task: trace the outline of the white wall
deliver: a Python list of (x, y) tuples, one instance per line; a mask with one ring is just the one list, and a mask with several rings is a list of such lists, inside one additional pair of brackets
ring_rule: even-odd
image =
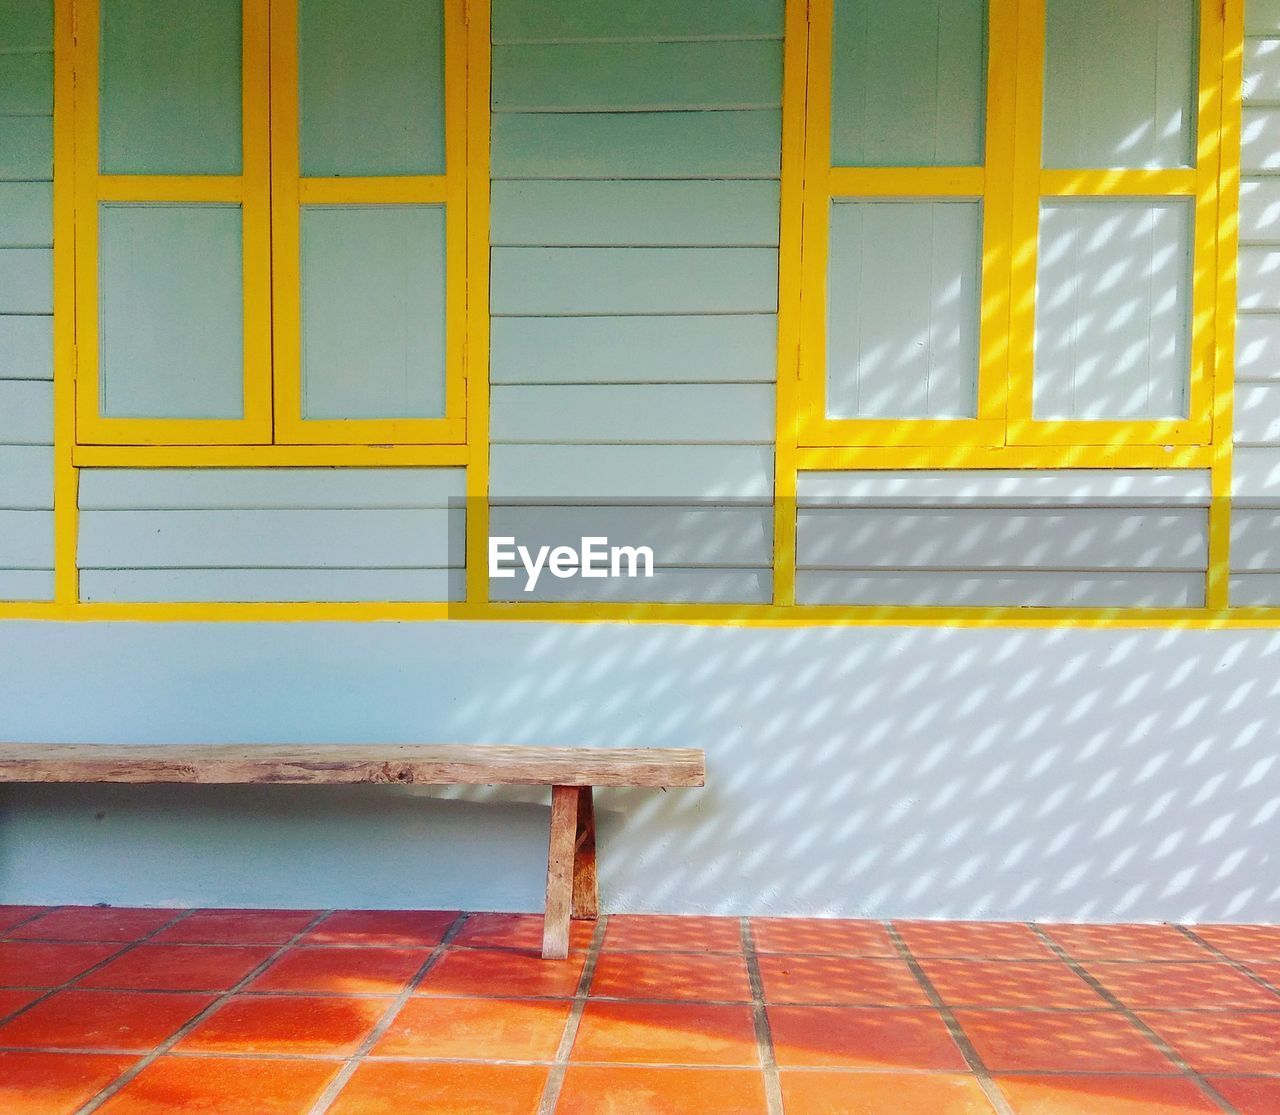
[[(1274, 734), (1280, 715), (1277, 632), (1025, 630), (707, 628), (692, 626), (439, 624), (0, 624), (0, 735), (34, 741), (468, 741), (600, 745), (692, 745), (706, 748), (710, 780), (705, 790), (601, 793), (603, 906), (605, 910), (1030, 918), (1278, 920), (1280, 911), (1280, 756)], [(7, 787), (0, 790), (0, 902), (538, 908), (547, 815), (541, 792), (473, 792), (469, 803), (396, 788), (154, 788)]]

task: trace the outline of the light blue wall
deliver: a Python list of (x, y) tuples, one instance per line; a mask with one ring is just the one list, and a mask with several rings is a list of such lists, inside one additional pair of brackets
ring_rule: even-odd
[[(998, 917), (1275, 920), (1280, 917), (1280, 788), (1274, 726), (1280, 718), (1279, 634), (1268, 632), (707, 628), (680, 626), (483, 625), (447, 623), (354, 625), (0, 624), (0, 722), (7, 737), (42, 741), (452, 741), (705, 747), (710, 781), (702, 791), (601, 793), (604, 909)], [(399, 788), (7, 788), (0, 795), (0, 901), (537, 908), (546, 853), (543, 792), (504, 793), (505, 805), (440, 801)]]

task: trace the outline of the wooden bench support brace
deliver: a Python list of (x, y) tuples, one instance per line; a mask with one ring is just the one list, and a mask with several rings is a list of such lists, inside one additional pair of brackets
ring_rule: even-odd
[(568, 954), (571, 918), (594, 920), (598, 915), (598, 891), (596, 861), (593, 792), (591, 786), (553, 786), (549, 845), (546, 901), (542, 956), (548, 959), (564, 959)]

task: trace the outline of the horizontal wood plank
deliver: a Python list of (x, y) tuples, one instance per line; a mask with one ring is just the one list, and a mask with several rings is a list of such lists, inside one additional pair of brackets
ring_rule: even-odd
[(0, 568), (16, 570), (47, 570), (53, 568), (53, 511), (37, 510), (0, 510)]
[(53, 442), (53, 384), (45, 380), (0, 380), (0, 445), (23, 446), (50, 446)]
[(963, 469), (931, 470), (885, 470), (800, 473), (797, 492), (800, 506), (897, 507), (958, 506), (1046, 506), (1090, 504), (1117, 506), (1208, 506), (1211, 492), (1208, 472), (1199, 470), (1152, 470), (1130, 469), (983, 470)]
[(491, 245), (500, 246), (776, 247), (779, 239), (779, 184), (769, 180), (691, 181), (534, 181), (495, 181), (491, 199)]
[(764, 248), (556, 248), (505, 247), (492, 249), (491, 312), (496, 315), (591, 315), (701, 313), (774, 313), (777, 308), (778, 251)]
[(496, 179), (695, 179), (767, 178), (779, 175), (781, 118), (777, 109), (712, 112), (494, 113), (492, 128), (492, 177)]
[(756, 446), (510, 445), (495, 445), (491, 453), (491, 497), (536, 501), (567, 500), (646, 500), (688, 502), (711, 501), (770, 501), (773, 494), (773, 455), (771, 447)]
[(47, 601), (52, 599), (54, 594), (54, 576), (52, 570), (18, 570), (0, 569), (0, 600), (21, 602), (30, 601)]
[(775, 107), (781, 103), (782, 51), (778, 40), (637, 43), (585, 43), (496, 46), (492, 55), (492, 106), (494, 111), (575, 111), (733, 109)]
[(84, 569), (79, 573), (80, 597), (83, 602), (229, 602), (233, 603), (346, 602), (409, 602), (459, 600), (465, 596), (465, 572), (460, 568), (385, 569), (329, 569), (301, 568), (243, 569), (206, 568)]
[(43, 248), (0, 248), (0, 314), (51, 314), (53, 297), (52, 250)]
[(897, 508), (850, 511), (839, 509), (805, 509), (797, 521), (797, 562), (802, 568), (864, 570), (936, 569), (958, 571), (1010, 569), (1074, 570), (1205, 570), (1207, 563), (1207, 511), (1202, 508), (1141, 509), (1085, 507), (1065, 509)]
[(0, 180), (13, 181), (52, 180), (52, 119), (48, 116), (0, 116)]
[(1270, 39), (1254, 38), (1245, 40), (1244, 52), (1243, 93), (1245, 101), (1280, 101), (1280, 44)]
[(631, 0), (627, 3), (601, 3), (597, 0), (561, 0), (551, 5), (542, 0), (511, 0), (496, 6), (493, 15), (493, 39), (495, 43), (609, 39), (665, 40), (728, 37), (782, 37), (784, 3), (780, 0), (720, 0), (714, 3), (689, 3), (685, 0)]
[(53, 109), (53, 61), (51, 53), (0, 53), (0, 115), (29, 116), (50, 116)]
[(639, 748), (619, 749), (466, 745), (149, 745), (0, 743), (0, 783), (74, 783), (295, 784), (542, 785), (689, 787), (705, 785), (705, 753), (696, 749)]
[(1280, 444), (1280, 383), (1241, 383), (1236, 388), (1234, 412), (1234, 426), (1235, 444), (1255, 446)]
[(629, 385), (571, 385), (493, 386), (491, 398), (491, 439), (493, 443), (720, 444), (748, 443), (773, 444), (775, 405), (773, 386), (762, 384)]
[(772, 382), (776, 376), (777, 355), (776, 317), (771, 314), (735, 315), (705, 315), (495, 318), (491, 328), (491, 381), (494, 385), (528, 383), (583, 383)]
[(463, 563), (464, 509), (365, 510), (83, 511), (78, 548), (83, 568), (440, 568)]
[(1238, 317), (1236, 333), (1236, 373), (1238, 381), (1280, 381), (1280, 314), (1249, 314)]
[(48, 446), (14, 446), (0, 445), (0, 511), (50, 511), (53, 506), (54, 471), (53, 450)]
[(1110, 574), (1063, 572), (985, 572), (912, 571), (882, 572), (802, 569), (797, 573), (796, 590), (797, 603), (811, 605), (946, 607), (1021, 607), (1146, 608), (1203, 607), (1205, 580), (1203, 573), (1133, 572)]
[(622, 505), (565, 504), (544, 506), (495, 503), (490, 510), (489, 537), (511, 537), (535, 554), (542, 546), (579, 545), (584, 537), (607, 537), (610, 546), (650, 546), (657, 570), (701, 566), (766, 568), (772, 563), (773, 509), (766, 505), (698, 505), (694, 506), (626, 504)]
[(1232, 500), (1271, 506), (1280, 505), (1280, 450), (1275, 447), (1236, 448), (1233, 454), (1232, 477)]
[(51, 380), (53, 368), (52, 316), (0, 315), (0, 379), (30, 379)]
[(251, 469), (87, 469), (81, 474), (79, 503), (82, 510), (148, 510), (403, 509), (456, 507), (465, 494), (463, 469), (380, 469), (257, 468)]
[(561, 603), (602, 602), (624, 604), (664, 603), (693, 604), (768, 604), (772, 597), (772, 579), (769, 570), (760, 568), (670, 568), (658, 566), (652, 577), (611, 577), (600, 579), (583, 579), (579, 575), (564, 580), (545, 573), (531, 590), (526, 591), (526, 577), (517, 569), (513, 578), (490, 578), (490, 599), (499, 602), (548, 602)]
[(53, 242), (52, 184), (48, 182), (0, 182), (0, 247), (50, 247)]

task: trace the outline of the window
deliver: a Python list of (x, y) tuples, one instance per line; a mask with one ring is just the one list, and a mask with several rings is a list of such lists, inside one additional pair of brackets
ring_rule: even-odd
[(461, 0), (166, 0), (76, 0), (77, 174), (76, 191), (77, 439), (82, 445), (459, 444), (465, 441), (464, 323), (465, 319), (465, 35)]
[(1222, 18), (1218, 4), (1184, 0), (811, 0), (807, 80), (800, 287), (799, 388), (796, 426), (799, 446), (1040, 446), (1203, 445), (1211, 439), (1218, 112)]

